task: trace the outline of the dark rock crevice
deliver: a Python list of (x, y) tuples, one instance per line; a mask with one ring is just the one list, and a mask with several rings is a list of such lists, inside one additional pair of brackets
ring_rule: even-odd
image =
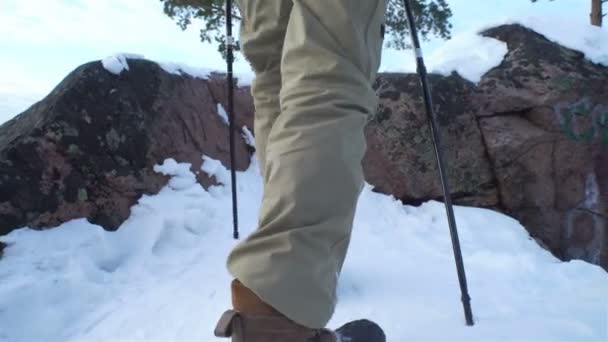
[(0, 259), (2, 259), (4, 251), (4, 250), (7, 246), (7, 244), (1, 241), (0, 242)]
[[(445, 202), (445, 200), (443, 195), (431, 198), (397, 198), (400, 202), (406, 205), (417, 207), (429, 201)], [(471, 192), (467, 193), (463, 192), (452, 192), (450, 197), (453, 202), (467, 201), (478, 196), (479, 194)]]
[(488, 146), (485, 135), (483, 134), (483, 130), (481, 129), (481, 125), (480, 118), (476, 116), (475, 124), (477, 125), (477, 129), (481, 132), (481, 140), (483, 147), (483, 157), (487, 162), (490, 167), (491, 183), (490, 183), (494, 188), (497, 194), (497, 203), (492, 207), (497, 208), (505, 208), (502, 204), (502, 200), (503, 196), (501, 189), (500, 183), (498, 181), (496, 170), (496, 166), (494, 161), (491, 157), (488, 151)]

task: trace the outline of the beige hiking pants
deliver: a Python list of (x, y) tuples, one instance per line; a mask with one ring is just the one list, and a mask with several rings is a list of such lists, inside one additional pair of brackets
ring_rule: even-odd
[(365, 149), (364, 126), (369, 116), (376, 111), (377, 98), (372, 86), (380, 62), (382, 43), (381, 27), (386, 9), (386, 0), (238, 0), (243, 20), (240, 37), (243, 51), (255, 72), (256, 78), (252, 86), (255, 108), (255, 126), (256, 148), (264, 180), (264, 192), (257, 231), (233, 250), (228, 259), (228, 268), (232, 275), (257, 294), (266, 302), (297, 323), (313, 328), (324, 327), (332, 316), (336, 302), (336, 286), (349, 244), (356, 204), (364, 181), (361, 163)]

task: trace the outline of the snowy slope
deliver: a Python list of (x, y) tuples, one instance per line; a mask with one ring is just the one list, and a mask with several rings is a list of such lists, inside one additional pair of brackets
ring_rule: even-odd
[[(169, 160), (155, 170), (175, 176), (158, 195), (142, 197), (118, 232), (107, 232), (81, 219), (69, 222), (56, 229), (40, 232), (22, 228), (2, 238), (11, 244), (0, 263), (0, 341), (214, 341), (212, 330), (218, 315), (229, 306), (228, 284), (230, 279), (224, 267), (226, 255), (235, 243), (231, 238), (231, 207), (229, 186), (218, 186), (206, 191), (196, 183), (188, 165)], [(339, 286), (340, 302), (331, 326), (359, 317), (372, 318), (384, 326), (390, 341), (608, 341), (608, 275), (598, 267), (578, 261), (562, 263), (536, 245), (517, 221), (489, 210), (457, 207), (456, 212), (477, 325), (471, 329), (464, 326), (445, 212), (442, 203), (430, 202), (418, 207), (404, 206), (388, 196), (373, 193), (368, 185), (360, 198), (352, 244)], [(254, 163), (249, 171), (238, 174), (241, 219), (244, 235), (254, 230), (261, 193), (261, 180)], [(225, 183), (229, 172), (215, 161), (206, 157), (202, 169)]]

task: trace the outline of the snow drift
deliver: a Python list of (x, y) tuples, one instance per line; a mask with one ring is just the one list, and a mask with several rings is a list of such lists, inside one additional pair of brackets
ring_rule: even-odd
[[(225, 257), (235, 243), (231, 238), (231, 207), (230, 186), (215, 186), (206, 191), (194, 181), (188, 165), (168, 160), (155, 171), (174, 176), (158, 195), (143, 197), (132, 209), (132, 214), (117, 232), (108, 232), (83, 220), (74, 220), (52, 230), (42, 231), (20, 229), (3, 238), (10, 244), (0, 265), (0, 341), (145, 341), (215, 341), (212, 331), (217, 318), (229, 305), (229, 276), (225, 269)], [(373, 193), (367, 185), (360, 199), (352, 243), (339, 286), (340, 301), (331, 326), (360, 317), (375, 319), (385, 328), (389, 341), (443, 340), (448, 341), (605, 341), (607, 337), (608, 275), (598, 267), (579, 261), (562, 263), (537, 245), (517, 221), (489, 210), (461, 207), (455, 208), (477, 325), (471, 329), (464, 326), (449, 234), (442, 202), (428, 202), (419, 207), (404, 206), (389, 196)], [(245, 235), (254, 230), (262, 188), (257, 166), (254, 162), (249, 170), (238, 174), (241, 220)], [(228, 180), (228, 171), (215, 161), (206, 157), (202, 169), (221, 182)]]

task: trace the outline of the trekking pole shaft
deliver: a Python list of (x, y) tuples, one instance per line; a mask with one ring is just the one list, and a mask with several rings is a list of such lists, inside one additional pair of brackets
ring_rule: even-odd
[(453, 208), (450, 189), (446, 175), (445, 162), (442, 152), (442, 142), (438, 127), (433, 110), (433, 103), (430, 88), (427, 79), (427, 73), (418, 36), (414, 19), (409, 0), (404, 0), (411, 35), (415, 50), (417, 64), (417, 68), (423, 92), (426, 112), (430, 125), (433, 143), (438, 166), (439, 174), (443, 190), (446, 210), (450, 231), (458, 277), (459, 281), (464, 312), (467, 325), (471, 326), (474, 324), (465, 271)]
[(234, 124), (234, 82), (233, 69), (234, 55), (233, 51), (234, 45), (234, 39), (232, 35), (232, 0), (226, 0), (226, 28), (227, 68), (227, 78), (228, 108), (229, 126), (231, 177), (232, 202), (233, 214), (233, 235), (234, 239), (239, 239), (238, 222), (238, 211), (237, 188), (235, 154), (234, 133), (235, 129)]

